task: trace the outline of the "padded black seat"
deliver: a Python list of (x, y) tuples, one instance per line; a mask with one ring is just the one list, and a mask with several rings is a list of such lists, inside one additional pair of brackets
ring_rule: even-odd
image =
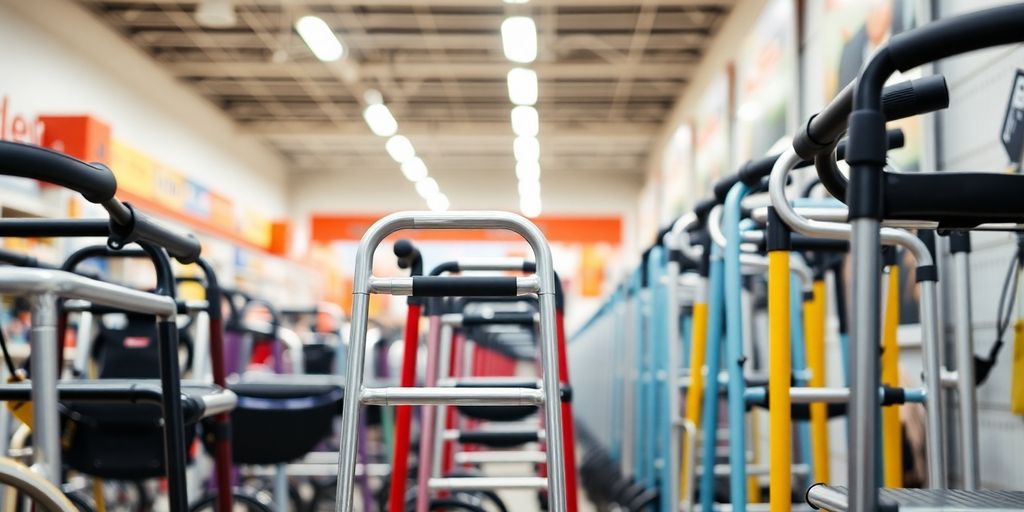
[(229, 389), (238, 395), (238, 405), (232, 413), (232, 437), (234, 462), (241, 464), (271, 464), (284, 463), (298, 459), (311, 451), (332, 432), (334, 416), (340, 414), (344, 391), (341, 385), (297, 382), (288, 382), (290, 376), (279, 375), (271, 382), (243, 382), (230, 385)]
[[(162, 395), (160, 381), (151, 379), (143, 380), (103, 379), (66, 381), (59, 382), (57, 388), (62, 408), (63, 436), (66, 441), (63, 457), (67, 466), (82, 473), (103, 478), (134, 480), (165, 476), (161, 404)], [(186, 426), (187, 439), (194, 437), (196, 421), (219, 410), (214, 404), (228, 398), (220, 388), (212, 385), (183, 382), (182, 387), (182, 408)], [(30, 382), (25, 382), (0, 385), (0, 401), (30, 401)]]

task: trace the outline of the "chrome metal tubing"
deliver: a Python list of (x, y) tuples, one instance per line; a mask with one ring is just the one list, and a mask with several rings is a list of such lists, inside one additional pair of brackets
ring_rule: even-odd
[(522, 258), (513, 258), (497, 257), (493, 258), (481, 257), (469, 257), (465, 258), (458, 258), (457, 263), (460, 271), (522, 271), (524, 266), (528, 261)]
[(30, 364), (31, 374), (31, 396), (33, 411), (33, 469), (54, 485), (60, 486), (62, 468), (61, 457), (59, 403), (57, 390), (58, 372), (57, 362), (58, 348), (61, 341), (57, 331), (56, 295), (51, 291), (30, 297), (31, 309), (31, 345), (32, 355)]
[[(769, 194), (773, 205), (782, 220), (796, 232), (809, 236), (851, 241), (851, 248), (857, 243), (874, 243), (872, 250), (877, 254), (879, 244), (896, 245), (906, 248), (914, 257), (918, 266), (935, 265), (931, 253), (922, 241), (908, 232), (901, 229), (880, 226), (878, 222), (874, 222), (875, 235), (866, 232), (871, 228), (864, 218), (850, 224), (818, 221), (800, 216), (790, 204), (785, 191), (786, 177), (800, 158), (789, 148), (776, 162), (769, 179)], [(850, 344), (855, 354), (851, 361), (857, 361), (856, 350), (869, 350), (860, 344), (867, 343), (875, 353), (875, 362), (865, 361), (870, 366), (855, 370), (863, 378), (872, 379), (873, 385), (864, 384), (857, 390), (869, 394), (867, 400), (873, 402), (878, 399), (872, 391), (877, 385), (877, 347), (880, 334), (880, 292), (879, 279), (869, 278), (867, 273), (873, 268), (880, 275), (878, 255), (870, 256), (862, 249), (860, 258), (854, 258), (854, 292), (873, 294), (873, 303), (868, 303), (866, 297), (852, 302)], [(941, 379), (942, 371), (937, 309), (938, 299), (934, 281), (920, 282), (921, 289), (920, 310), (921, 319), (923, 364), (927, 391), (941, 396)], [(946, 484), (946, 469), (943, 445), (942, 399), (928, 400), (927, 413), (927, 437), (929, 480), (930, 486)], [(851, 422), (852, 432), (870, 424), (858, 419)], [(853, 456), (874, 457), (860, 449), (854, 451), (851, 446)], [(873, 428), (868, 439), (857, 440), (851, 435), (851, 442), (869, 441), (874, 439)], [(851, 463), (851, 471), (867, 471)], [(859, 409), (854, 405), (850, 414), (855, 414)], [(861, 232), (858, 236), (856, 226), (859, 222)], [(851, 488), (857, 481), (851, 477)], [(852, 336), (855, 330), (861, 338)], [(872, 316), (869, 322), (862, 319)], [(850, 403), (858, 403), (855, 397)], [(867, 354), (858, 354), (865, 359)], [(854, 312), (865, 316), (858, 317)]]
[(453, 388), (449, 387), (409, 388), (389, 387), (387, 388), (364, 388), (360, 398), (364, 404), (389, 406), (398, 405), (467, 405), (482, 406), (543, 405), (546, 398), (543, 390), (518, 388)]
[(546, 454), (542, 451), (473, 451), (471, 452), (459, 452), (454, 455), (454, 460), (456, 464), (479, 464), (483, 463), (490, 464), (536, 463), (543, 463), (546, 459)]
[(851, 248), (853, 272), (853, 293), (849, 339), (852, 354), (851, 377), (850, 385), (851, 389), (848, 454), (848, 480), (850, 484), (851, 505), (854, 510), (876, 510), (878, 506), (878, 473), (876, 468), (877, 424), (879, 416), (879, 402), (876, 390), (880, 381), (878, 347), (880, 336), (880, 248), (879, 221), (868, 218), (858, 218), (851, 222)]
[(828, 485), (819, 483), (814, 485), (809, 488), (806, 494), (807, 503), (816, 509), (821, 509), (836, 512), (849, 510), (849, 501), (847, 493)]
[(977, 401), (975, 385), (973, 323), (971, 308), (971, 296), (969, 258), (969, 252), (963, 251), (952, 254), (954, 279), (953, 294), (955, 317), (956, 356), (958, 377), (956, 381), (959, 407), (960, 435), (960, 454), (962, 470), (962, 482), (964, 490), (978, 490), (980, 482), (978, 452), (979, 448), (977, 416)]
[(454, 477), (450, 478), (431, 478), (428, 485), (431, 490), (447, 490), (480, 491), (501, 489), (506, 490), (540, 490), (548, 488), (548, 479), (543, 477)]
[(176, 303), (168, 297), (140, 291), (92, 279), (64, 271), (33, 268), (13, 267), (0, 267), (0, 291), (6, 294), (42, 294), (49, 293), (57, 297), (72, 299), (81, 299), (131, 312), (155, 315), (161, 318), (168, 318), (177, 314)]
[[(363, 376), (373, 254), (385, 236), (403, 229), (500, 229), (512, 231), (522, 236), (532, 248), (536, 265), (537, 290), (541, 320), (539, 328), (543, 379), (543, 390), (510, 390), (524, 395), (521, 401), (534, 404), (543, 403), (545, 430), (551, 433), (547, 441), (547, 456), (549, 504), (551, 512), (566, 512), (565, 466), (562, 427), (555, 314), (555, 279), (550, 248), (542, 232), (524, 217), (507, 212), (407, 212), (392, 214), (380, 219), (364, 234), (356, 254), (354, 272), (352, 318), (350, 328), (350, 348), (340, 441), (336, 511), (353, 512), (353, 501), (358, 418), (361, 398), (377, 396), (378, 403), (391, 403), (392, 391), (402, 394), (405, 390), (377, 391), (363, 388)], [(460, 394), (473, 389), (456, 390), (444, 389), (440, 392)], [(425, 403), (434, 403), (435, 397), (426, 396), (421, 398)]]

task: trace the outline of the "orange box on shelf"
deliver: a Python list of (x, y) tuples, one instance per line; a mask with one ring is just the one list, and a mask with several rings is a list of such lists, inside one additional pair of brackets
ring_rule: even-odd
[(44, 127), (42, 145), (49, 148), (62, 152), (86, 162), (98, 162), (109, 165), (111, 149), (111, 131), (109, 125), (91, 116), (81, 115), (77, 116), (39, 116), (39, 121)]

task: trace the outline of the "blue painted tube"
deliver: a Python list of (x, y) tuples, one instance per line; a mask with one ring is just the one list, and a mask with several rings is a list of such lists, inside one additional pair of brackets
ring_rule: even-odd
[[(655, 330), (654, 337), (656, 349), (655, 353), (657, 392), (655, 399), (655, 408), (658, 418), (658, 439), (656, 463), (659, 472), (658, 483), (659, 489), (664, 490), (671, 485), (678, 485), (674, 477), (675, 471), (671, 463), (675, 458), (671, 451), (674, 419), (669, 413), (671, 409), (670, 400), (679, 400), (678, 389), (669, 389), (669, 372), (679, 372), (680, 368), (673, 368), (669, 365), (670, 361), (669, 330), (669, 322), (679, 322), (679, 311), (669, 311), (668, 305), (670, 288), (666, 281), (668, 261), (668, 251), (659, 248), (656, 259), (658, 270), (657, 278), (652, 281), (655, 295), (655, 304), (653, 317)], [(661, 512), (677, 512), (679, 505), (666, 498), (673, 493), (659, 492), (659, 503)]]
[[(701, 423), (701, 434), (703, 441), (701, 460), (705, 467), (711, 467), (715, 462), (716, 441), (719, 407), (719, 374), (721, 362), (721, 348), (724, 307), (723, 299), (724, 287), (724, 268), (721, 248), (711, 243), (708, 288), (708, 316), (706, 366), (706, 380)], [(700, 485), (701, 511), (706, 512), (714, 512), (714, 471), (704, 471), (701, 476)]]
[[(613, 372), (611, 415), (609, 456), (613, 462), (620, 463), (622, 456), (622, 423), (624, 415), (624, 380), (627, 376), (628, 371), (621, 373)], [(613, 316), (613, 350), (617, 361), (625, 360), (625, 324), (623, 316), (624, 312), (619, 303), (623, 298), (623, 290), (620, 285), (613, 294), (611, 299), (612, 305), (611, 309)]]
[(645, 295), (641, 287), (642, 262), (632, 282), (634, 315), (633, 334), (635, 374), (633, 411), (634, 411), (633, 450), (633, 474), (638, 482), (643, 485), (648, 485), (646, 470), (647, 466), (646, 457), (646, 419), (646, 358), (644, 330), (646, 321)]
[(726, 238), (725, 256), (724, 260), (726, 328), (726, 366), (728, 374), (728, 417), (730, 441), (730, 501), (734, 512), (745, 512), (747, 504), (746, 440), (746, 406), (744, 394), (745, 383), (741, 363), (743, 359), (743, 333), (742, 278), (740, 257), (741, 234), (740, 230), (741, 202), (747, 191), (746, 185), (738, 183), (729, 190), (724, 203), (722, 227)]
[[(791, 294), (790, 312), (791, 348), (792, 368), (794, 375), (794, 382), (796, 386), (808, 386), (808, 372), (806, 358), (806, 342), (803, 321), (803, 283), (798, 274), (792, 273), (790, 286)], [(796, 423), (796, 440), (800, 453), (800, 460), (808, 465), (810, 470), (807, 475), (814, 475), (813, 458), (811, 454), (811, 446), (810, 425), (809, 421), (799, 419)], [(809, 485), (809, 481), (806, 477), (801, 485), (804, 489)], [(800, 257), (796, 255), (791, 257)]]
[(646, 358), (645, 365), (646, 387), (644, 397), (645, 401), (646, 425), (645, 460), (647, 464), (645, 471), (646, 480), (650, 486), (657, 487), (660, 483), (660, 474), (657, 470), (658, 465), (661, 424), (659, 383), (657, 378), (660, 346), (664, 345), (664, 336), (659, 327), (666, 316), (663, 313), (665, 309), (659, 291), (663, 267), (661, 263), (663, 250), (660, 246), (655, 246), (650, 251), (646, 262), (649, 305), (646, 309), (644, 341)]
[(904, 390), (905, 394), (905, 398), (906, 402), (911, 403), (926, 403), (926, 395), (924, 389), (912, 389), (908, 388)]

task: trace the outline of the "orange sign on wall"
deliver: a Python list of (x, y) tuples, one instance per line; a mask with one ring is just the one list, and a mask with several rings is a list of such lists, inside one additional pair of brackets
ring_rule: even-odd
[[(622, 221), (620, 216), (542, 216), (532, 220), (544, 233), (548, 240), (554, 242), (579, 243), (605, 243), (616, 245), (621, 244), (622, 234)], [(327, 243), (335, 241), (355, 241), (360, 239), (370, 226), (385, 215), (344, 215), (314, 214), (311, 219), (311, 237), (313, 241)], [(459, 241), (516, 241), (522, 239), (517, 235), (507, 231), (473, 229), (475, 230), (426, 230), (417, 232), (416, 240)]]

